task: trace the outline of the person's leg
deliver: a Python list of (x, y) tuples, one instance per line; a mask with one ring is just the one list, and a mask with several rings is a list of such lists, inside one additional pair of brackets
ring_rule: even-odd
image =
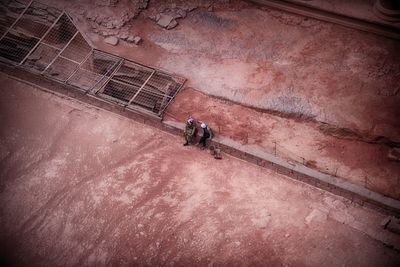
[(199, 145), (203, 145), (201, 146), (205, 147), (205, 142), (206, 138), (203, 136), (202, 136), (199, 142)]
[(204, 138), (203, 146), (205, 149), (206, 145), (206, 140), (209, 138), (207, 137)]
[(188, 142), (189, 144), (193, 143), (193, 139), (194, 139), (193, 135), (189, 135), (187, 141), (188, 139)]
[(208, 134), (203, 134), (202, 139), (203, 137), (203, 147), (206, 147), (206, 140), (210, 138), (210, 135)]
[(187, 135), (185, 133), (184, 138), (185, 136), (185, 140), (186, 142), (182, 145), (186, 146), (189, 145), (189, 139)]

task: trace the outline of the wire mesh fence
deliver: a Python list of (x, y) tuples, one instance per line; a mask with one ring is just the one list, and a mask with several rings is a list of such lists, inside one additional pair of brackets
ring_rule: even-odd
[(185, 79), (162, 71), (154, 69), (91, 47), (74, 23), (73, 19), (66, 13), (36, 1), (29, 2), (22, 0), (9, 0), (0, 5), (1, 18), (0, 23), (1, 36), (0, 41), (0, 59), (9, 63), (23, 67), (28, 70), (45, 76), (53, 80), (67, 84), (81, 91), (124, 106), (128, 109), (132, 109), (162, 117), (163, 113), (170, 102), (184, 84)]
[(117, 67), (123, 59), (101, 51), (95, 50), (91, 50), (89, 54), (85, 56), (84, 60), (79, 63), (78, 68), (73, 71), (72, 73), (68, 73), (69, 75), (66, 80), (66, 84), (72, 85), (81, 90), (87, 93), (96, 94), (97, 91), (103, 86), (105, 81), (111, 76), (113, 72)]
[(0, 4), (0, 36), (3, 36), (7, 31), (24, 11), (28, 6), (30, 1), (28, 0), (11, 0), (7, 1), (1, 1)]

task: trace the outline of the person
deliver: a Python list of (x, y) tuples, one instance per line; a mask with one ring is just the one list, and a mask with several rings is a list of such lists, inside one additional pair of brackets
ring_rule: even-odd
[(190, 144), (189, 143), (192, 139), (194, 136), (196, 128), (195, 126), (195, 122), (193, 118), (191, 117), (189, 117), (186, 123), (184, 131), (184, 137), (186, 142), (182, 145), (186, 146)]
[(206, 123), (202, 122), (201, 123), (200, 127), (202, 128), (203, 132), (203, 134), (198, 144), (203, 146), (201, 147), (204, 148), (206, 147), (206, 140), (210, 138), (211, 140), (212, 136), (212, 131), (210, 127), (208, 127)]

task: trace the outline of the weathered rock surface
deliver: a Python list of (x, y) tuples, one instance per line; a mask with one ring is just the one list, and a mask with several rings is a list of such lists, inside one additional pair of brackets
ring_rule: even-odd
[(175, 28), (178, 24), (178, 23), (175, 19), (173, 20), (172, 20), (166, 28), (166, 29), (170, 30), (168, 29), (172, 29)]
[[(372, 132), (368, 131), (364, 131), (356, 129), (342, 128), (336, 125), (320, 122), (318, 122), (318, 127), (321, 132), (329, 135), (343, 139), (357, 140), (369, 143), (382, 143), (390, 145), (400, 144), (400, 138), (392, 134), (396, 132), (396, 129), (393, 129), (390, 125), (382, 124), (378, 124), (374, 126), (374, 131)], [(386, 134), (383, 137), (382, 134)]]
[(130, 36), (128, 32), (123, 32), (119, 34), (118, 37), (119, 39), (124, 40), (128, 40), (126, 39), (130, 38)]
[(398, 161), (399, 163), (400, 159), (400, 148), (392, 148), (389, 152), (388, 154), (388, 158), (393, 161)]
[(187, 14), (192, 11), (198, 8), (205, 8), (210, 11), (213, 11), (212, 1), (190, 1), (189, 3), (184, 1), (176, 1), (173, 3), (164, 3), (159, 5), (157, 9), (152, 7), (148, 12), (148, 17), (155, 21), (158, 25), (166, 29), (171, 29), (175, 28), (178, 24), (178, 19), (186, 18)]
[(129, 43), (134, 43), (132, 44), (138, 45), (142, 40), (143, 39), (139, 36), (130, 36), (125, 39), (124, 40)]
[[(170, 24), (174, 21), (174, 17), (170, 16), (172, 15), (164, 14), (160, 14), (160, 16), (158, 16), (157, 23), (160, 26), (164, 28), (168, 28)], [(176, 21), (175, 22), (176, 24)]]
[(267, 227), (271, 219), (271, 214), (266, 210), (261, 210), (259, 214), (258, 214), (253, 218), (251, 219), (254, 225), (259, 228), (263, 229)]
[(93, 29), (97, 28), (114, 29), (119, 29), (121, 28), (132, 19), (139, 15), (142, 10), (147, 8), (148, 0), (99, 0), (95, 2), (96, 8), (90, 8), (89, 6), (81, 7), (87, 10), (84, 15), (86, 20), (90, 21), (90, 25)]
[(393, 217), (392, 218), (389, 224), (387, 225), (387, 229), (392, 232), (398, 234), (400, 234), (400, 219)]
[(389, 216), (385, 218), (381, 221), (380, 226), (385, 229), (386, 229), (388, 225), (391, 221), (391, 216)]
[(96, 0), (95, 3), (96, 5), (100, 6), (104, 6), (115, 7), (117, 5), (118, 1), (119, 0)]
[(133, 38), (132, 42), (136, 45), (137, 45), (142, 41), (141, 37), (137, 36)]
[(114, 46), (118, 44), (119, 40), (118, 38), (114, 36), (111, 36), (104, 39), (105, 44), (106, 43)]
[(384, 229), (386, 229), (393, 233), (400, 234), (400, 219), (393, 216), (388, 216), (381, 221), (380, 226)]
[(343, 210), (347, 208), (346, 204), (342, 201), (331, 197), (326, 197), (325, 199), (324, 197), (324, 202), (330, 207), (336, 210)]
[(316, 222), (324, 222), (326, 221), (328, 216), (328, 212), (326, 210), (322, 209), (313, 209), (310, 214), (305, 218), (305, 222), (306, 224), (310, 224), (310, 223), (315, 221)]

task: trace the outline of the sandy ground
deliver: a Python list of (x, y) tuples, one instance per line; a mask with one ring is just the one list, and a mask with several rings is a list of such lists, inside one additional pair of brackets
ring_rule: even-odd
[(398, 266), (400, 262), (400, 237), (380, 228), (379, 223), (385, 216), (354, 204), (341, 198), (259, 167), (225, 155), (223, 161), (216, 161), (206, 152), (193, 147), (183, 147), (181, 138), (164, 133), (108, 112), (96, 109), (72, 100), (62, 99), (1, 76), (0, 107), (0, 202), (0, 236), (2, 261), (12, 266), (136, 266), (322, 266)]

